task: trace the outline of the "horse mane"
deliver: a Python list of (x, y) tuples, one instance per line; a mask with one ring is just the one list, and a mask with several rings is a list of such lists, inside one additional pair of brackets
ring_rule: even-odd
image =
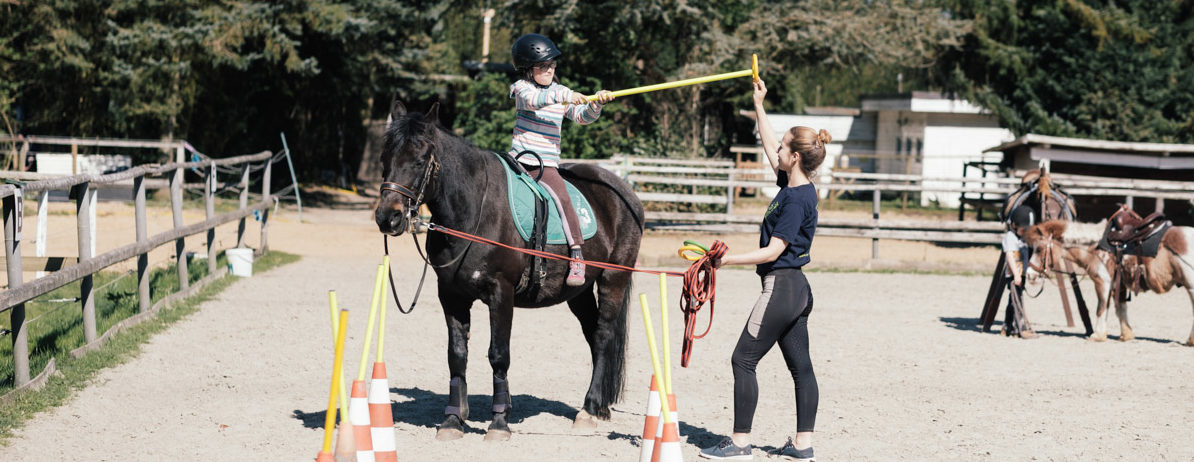
[(1035, 247), (1040, 240), (1049, 239), (1061, 239), (1065, 232), (1067, 227), (1067, 222), (1060, 220), (1050, 220), (1028, 228), (1024, 233), (1025, 240), (1031, 245)]

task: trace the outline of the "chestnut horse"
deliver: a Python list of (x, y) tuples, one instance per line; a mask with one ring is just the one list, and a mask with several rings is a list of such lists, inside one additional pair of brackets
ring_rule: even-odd
[[(1122, 254), (1118, 259), (1114, 253), (1100, 248), (1098, 244), (1088, 245), (1067, 245), (1063, 238), (1067, 227), (1065, 222), (1056, 220), (1046, 222), (1030, 228), (1025, 234), (1026, 240), (1035, 250), (1030, 265), (1037, 272), (1062, 272), (1066, 260), (1073, 262), (1090, 277), (1095, 286), (1098, 302), (1094, 332), (1089, 339), (1104, 342), (1107, 338), (1107, 317), (1109, 301), (1114, 298), (1121, 331), (1120, 340), (1128, 341), (1135, 337), (1127, 316), (1128, 292), (1152, 291), (1159, 294), (1164, 293), (1176, 286), (1184, 288), (1194, 309), (1194, 251), (1189, 244), (1194, 243), (1194, 228), (1173, 226), (1165, 230), (1156, 257)], [(1194, 324), (1185, 345), (1194, 346)], [(1114, 226), (1114, 220), (1109, 220), (1108, 227)]]

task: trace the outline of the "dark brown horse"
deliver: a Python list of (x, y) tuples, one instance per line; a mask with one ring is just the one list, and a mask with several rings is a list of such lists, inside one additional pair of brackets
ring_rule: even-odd
[[(590, 384), (573, 426), (590, 427), (610, 418), (610, 405), (618, 400), (624, 383), (624, 361), (627, 336), (627, 308), (631, 292), (631, 273), (588, 267), (585, 286), (566, 287), (567, 261), (548, 260), (545, 264), (546, 276), (538, 290), (518, 291), (538, 275), (530, 275), (531, 257), (510, 249), (476, 243), (437, 232), (428, 233), (425, 250), (438, 278), (438, 294), (448, 329), (449, 396), (444, 419), (437, 432), (437, 439), (460, 439), (469, 413), (466, 380), (471, 306), (476, 299), (488, 304), (491, 338), (488, 354), (493, 373), (493, 419), (485, 439), (509, 439), (508, 418), (513, 405), (506, 375), (511, 363), (510, 342), (514, 307), (546, 307), (566, 302), (579, 321), (591, 351), (592, 373)], [(374, 218), (382, 234), (401, 235), (422, 203), (428, 205), (432, 223), (517, 247), (526, 247), (511, 216), (502, 160), (436, 124), (435, 106), (426, 114), (407, 112), (401, 103), (394, 102), (381, 158), (384, 182)], [(598, 228), (597, 234), (583, 243), (583, 253), (588, 259), (634, 267), (645, 223), (641, 203), (625, 182), (611, 172), (594, 165), (579, 164), (561, 168), (561, 174), (573, 183), (592, 205)], [(565, 245), (548, 245), (545, 250), (566, 256)], [(584, 364), (578, 357), (578, 362), (562, 366), (559, 371)]]

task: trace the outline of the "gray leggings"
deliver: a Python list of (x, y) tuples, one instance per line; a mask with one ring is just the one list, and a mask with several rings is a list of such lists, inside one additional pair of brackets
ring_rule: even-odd
[[(583, 244), (583, 240), (579, 223), (564, 181), (555, 167), (545, 167), (539, 182), (544, 185), (554, 200), (562, 220), (566, 237), (570, 246), (579, 246)], [(539, 166), (523, 165), (532, 177), (538, 176)]]
[(777, 343), (794, 381), (797, 410), (797, 432), (812, 432), (814, 428), (819, 396), (819, 391), (810, 356), (807, 324), (813, 305), (813, 299), (808, 282), (801, 270), (793, 268), (775, 269), (762, 278), (763, 290), (741, 334), (732, 357), (734, 380), (734, 432), (750, 433), (758, 398), (758, 386), (755, 372), (758, 362)]

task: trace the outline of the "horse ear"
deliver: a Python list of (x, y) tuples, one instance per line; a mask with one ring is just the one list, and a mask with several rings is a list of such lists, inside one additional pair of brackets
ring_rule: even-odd
[(427, 111), (424, 117), (429, 120), (438, 120), (439, 101), (437, 99), (431, 106)]
[(407, 113), (406, 108), (402, 102), (396, 98), (392, 102), (390, 112), (390, 117), (391, 121), (399, 118)]

